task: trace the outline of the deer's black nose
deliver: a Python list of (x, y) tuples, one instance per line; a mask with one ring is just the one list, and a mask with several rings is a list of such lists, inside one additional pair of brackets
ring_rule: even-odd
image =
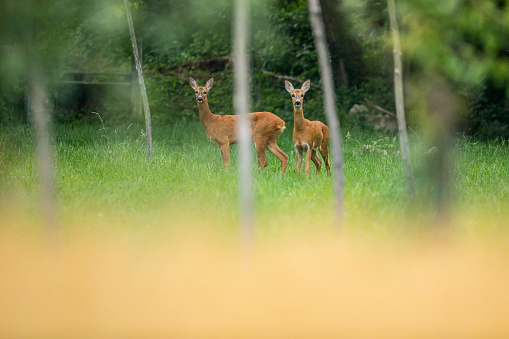
[(200, 95), (197, 99), (198, 102), (202, 102), (203, 100), (203, 99)]
[(296, 101), (295, 104), (296, 106), (300, 106), (301, 104), (301, 102), (300, 101)]

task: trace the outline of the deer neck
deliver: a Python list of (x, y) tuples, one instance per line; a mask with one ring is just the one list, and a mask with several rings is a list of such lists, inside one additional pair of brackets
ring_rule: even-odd
[(305, 125), (304, 120), (303, 109), (302, 105), (300, 106), (294, 106), (294, 123), (295, 129), (300, 130), (304, 129)]
[(210, 110), (209, 107), (207, 99), (203, 100), (205, 101), (199, 102), (198, 103), (199, 113), (201, 122), (204, 126), (208, 126), (214, 115)]

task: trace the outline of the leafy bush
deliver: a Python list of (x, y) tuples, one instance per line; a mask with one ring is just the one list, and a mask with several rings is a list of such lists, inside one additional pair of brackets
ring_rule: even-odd
[(489, 82), (485, 83), (469, 91), (468, 97), (470, 108), (470, 112), (466, 125), (470, 133), (474, 132), (481, 138), (487, 138), (491, 139), (500, 137), (505, 139), (509, 139), (509, 100), (505, 94), (505, 90), (497, 87), (493, 84)]
[(303, 0), (286, 1), (278, 0), (267, 1), (267, 6), (258, 9), (255, 13), (253, 21), (254, 25), (253, 29), (254, 33), (253, 44), (254, 55), (259, 61), (262, 68), (281, 74), (299, 76), (304, 79), (310, 79), (316, 83), (319, 79), (319, 73), (316, 53), (308, 17), (307, 1)]

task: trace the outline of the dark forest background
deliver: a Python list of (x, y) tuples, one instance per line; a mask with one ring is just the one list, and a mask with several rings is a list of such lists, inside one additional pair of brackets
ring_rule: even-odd
[[(55, 120), (59, 123), (87, 123), (98, 120), (95, 111), (112, 123), (129, 120), (142, 121), (141, 115), (132, 113), (128, 90), (111, 86), (85, 86), (62, 84), (62, 77), (68, 69), (86, 72), (131, 72), (131, 47), (122, 1), (70, 1), (7, 0), (0, 3), (0, 124), (29, 122), (26, 112), (27, 83), (34, 66), (43, 69), (48, 83)], [(403, 51), (405, 90), (409, 127), (416, 129), (423, 125), (423, 116), (439, 112), (450, 101), (459, 102), (454, 111), (457, 131), (485, 138), (509, 138), (509, 12), (507, 2), (503, 0), (466, 1), (407, 0), (396, 1)], [(232, 113), (233, 78), (231, 61), (233, 0), (204, 1), (190, 0), (144, 0), (131, 2), (137, 36), (142, 45), (144, 71), (154, 124), (170, 124), (176, 121), (198, 119), (193, 92), (187, 84), (191, 75), (202, 85), (211, 76), (217, 80), (208, 101), (215, 114)], [(392, 48), (386, 0), (321, 0), (336, 88), (341, 124), (392, 131), (395, 127), (394, 118), (378, 108), (394, 112)], [(310, 118), (324, 118), (317, 57), (308, 19), (307, 0), (268, 0), (251, 2), (251, 77), (253, 110), (269, 110), (290, 122), (293, 118), (291, 103), (284, 88), (284, 77), (292, 77), (295, 87), (300, 86), (299, 80), (311, 79), (313, 87), (306, 101), (306, 115)], [(445, 87), (451, 92), (445, 99), (433, 100), (438, 89)], [(362, 104), (368, 109), (359, 113), (349, 113), (354, 104)], [(90, 81), (101, 81), (100, 74)]]

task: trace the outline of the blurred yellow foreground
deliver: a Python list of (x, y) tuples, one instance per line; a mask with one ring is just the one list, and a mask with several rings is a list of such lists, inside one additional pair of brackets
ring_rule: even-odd
[[(445, 234), (372, 237), (321, 231), (319, 236), (301, 231), (259, 237), (250, 251), (244, 251), (231, 234), (228, 239), (201, 232), (160, 232), (142, 238), (119, 232), (92, 231), (72, 232), (56, 239), (39, 236), (8, 225), (19, 225), (22, 221), (0, 217), (0, 224), (4, 225), (0, 234), (0, 338), (494, 338), (509, 337), (509, 237), (474, 240), (472, 236), (456, 237)], [(96, 229), (108, 228), (99, 224)]]

